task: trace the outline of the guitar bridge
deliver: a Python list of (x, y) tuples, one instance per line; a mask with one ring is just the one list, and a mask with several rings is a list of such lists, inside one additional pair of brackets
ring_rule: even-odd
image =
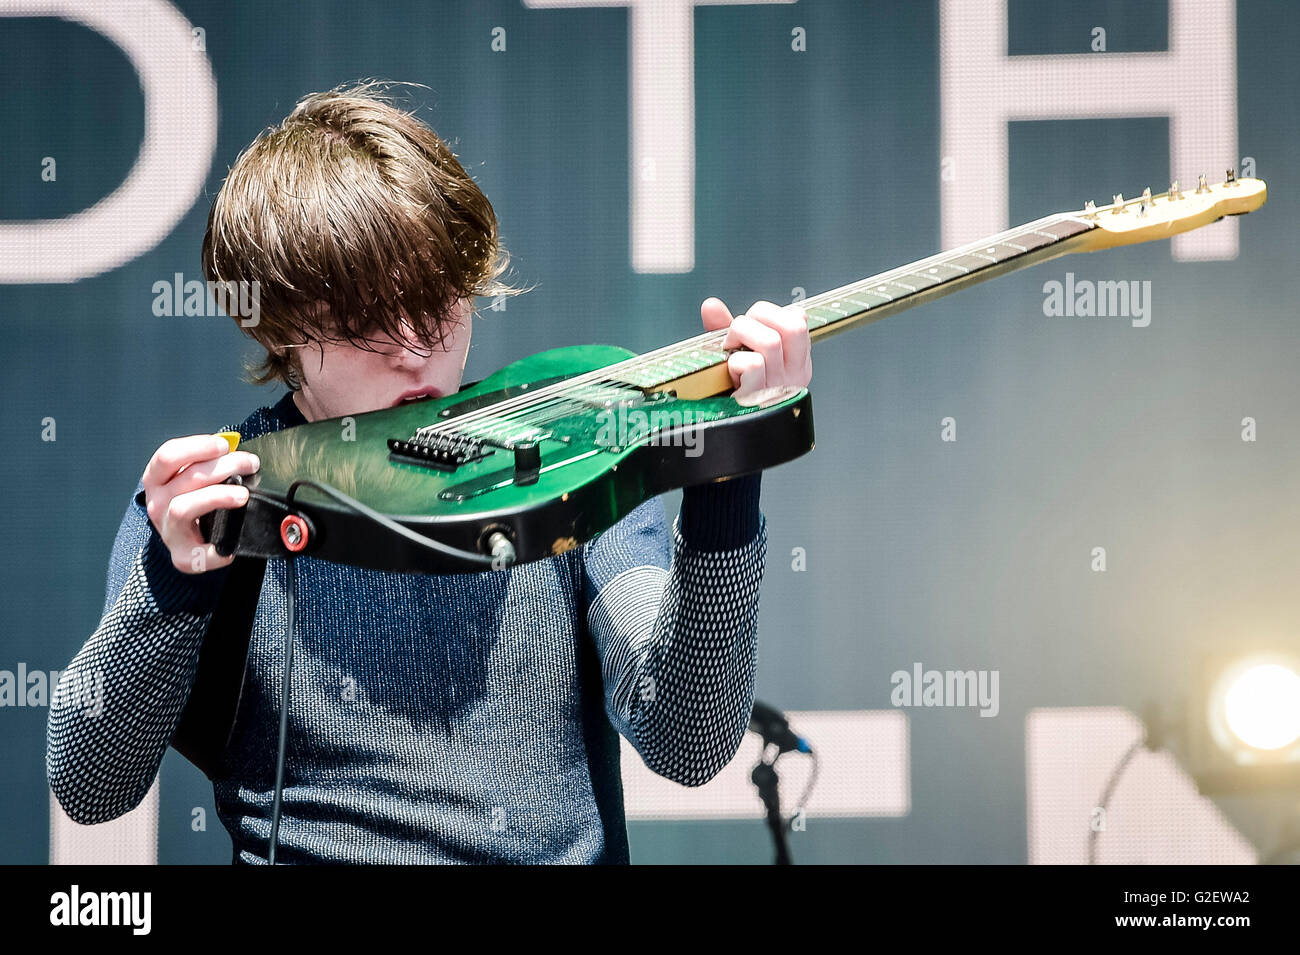
[(454, 433), (435, 433), (430, 435), (414, 435), (408, 439), (387, 439), (391, 458), (408, 463), (412, 463), (448, 472), (454, 471), (463, 465), (482, 459), (493, 452), (489, 449), (485, 450), (485, 444), (483, 440)]

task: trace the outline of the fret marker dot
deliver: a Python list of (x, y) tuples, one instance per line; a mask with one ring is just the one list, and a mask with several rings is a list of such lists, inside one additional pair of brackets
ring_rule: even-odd
[(938, 269), (933, 267), (928, 270), (932, 274), (936, 274)]
[(986, 249), (986, 253), (991, 254), (995, 251), (994, 248), (991, 247)]
[(886, 286), (882, 285), (878, 287), (878, 291), (884, 292), (886, 290)]

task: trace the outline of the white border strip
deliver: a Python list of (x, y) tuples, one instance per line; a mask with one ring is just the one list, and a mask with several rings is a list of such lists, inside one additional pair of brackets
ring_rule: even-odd
[(157, 776), (140, 806), (115, 820), (95, 825), (79, 825), (68, 816), (51, 791), (50, 798), (50, 838), (49, 861), (51, 865), (157, 865), (157, 859), (160, 788)]

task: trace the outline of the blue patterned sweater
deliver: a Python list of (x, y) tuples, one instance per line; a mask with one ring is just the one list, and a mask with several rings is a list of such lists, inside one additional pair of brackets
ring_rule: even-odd
[[(647, 502), (590, 543), (561, 556), (496, 572), (441, 576), (379, 572), (307, 558), (297, 558), (297, 632), (278, 861), (294, 863), (627, 863), (628, 855), (617, 733), (623, 734), (653, 771), (687, 786), (704, 784), (735, 756), (753, 701), (758, 599), (766, 544), (756, 476), (684, 490), (681, 513), (670, 530), (659, 498)], [(47, 769), (52, 791), (73, 820), (87, 825), (114, 819), (140, 804), (156, 776), (193, 684), (203, 635), (223, 593), (226, 569), (191, 576), (178, 571), (148, 519), (138, 487), (113, 544), (103, 619), (62, 677), (49, 715)], [(264, 863), (269, 837), (286, 609), (285, 562), (270, 560), (251, 634), (248, 669), (225, 767), (213, 782), (217, 811), (232, 838), (235, 863)], [(290, 395), (236, 427), (245, 438), (304, 422)], [(103, 674), (104, 706), (98, 718), (77, 706), (66, 682)]]

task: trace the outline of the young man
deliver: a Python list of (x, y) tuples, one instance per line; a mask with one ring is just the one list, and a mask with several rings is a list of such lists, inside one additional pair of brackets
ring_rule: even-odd
[[(277, 862), (628, 862), (616, 731), (623, 733), (653, 771), (686, 785), (704, 784), (734, 756), (746, 728), (753, 697), (757, 610), (765, 541), (757, 475), (684, 490), (680, 517), (670, 532), (660, 500), (649, 501), (595, 540), (562, 556), (488, 573), (440, 576), (381, 573), (303, 557), (296, 560), (297, 639)], [(498, 281), (506, 266), (491, 205), (435, 132), (365, 86), (309, 96), (239, 156), (213, 205), (202, 256), (208, 280), (259, 282), (261, 321), (247, 330), (267, 351), (256, 380), (285, 382), (290, 393), (236, 427), (245, 438), (301, 423), (388, 407), (414, 396), (450, 394), (459, 388), (470, 340), (474, 297), (513, 292)], [(52, 789), (73, 820), (88, 824), (113, 819), (138, 805), (151, 785), (191, 693), (204, 634), (227, 593), (230, 563), (201, 538), (197, 519), (215, 509), (243, 507), (249, 492), (225, 479), (255, 472), (260, 462), (211, 434), (167, 440), (151, 458), (114, 543), (102, 621), (62, 678), (102, 671), (106, 690), (102, 716), (89, 720), (62, 691), (49, 719), (47, 767)], [(235, 863), (264, 863), (270, 838), (286, 603), (285, 562), (271, 560), (263, 576), (235, 724), (213, 781), (217, 810), (233, 841)], [(709, 298), (701, 309), (706, 328), (728, 327), (729, 367), (740, 398), (770, 386), (806, 386), (811, 374), (809, 340), (803, 311), (761, 302), (734, 320), (721, 301)]]

